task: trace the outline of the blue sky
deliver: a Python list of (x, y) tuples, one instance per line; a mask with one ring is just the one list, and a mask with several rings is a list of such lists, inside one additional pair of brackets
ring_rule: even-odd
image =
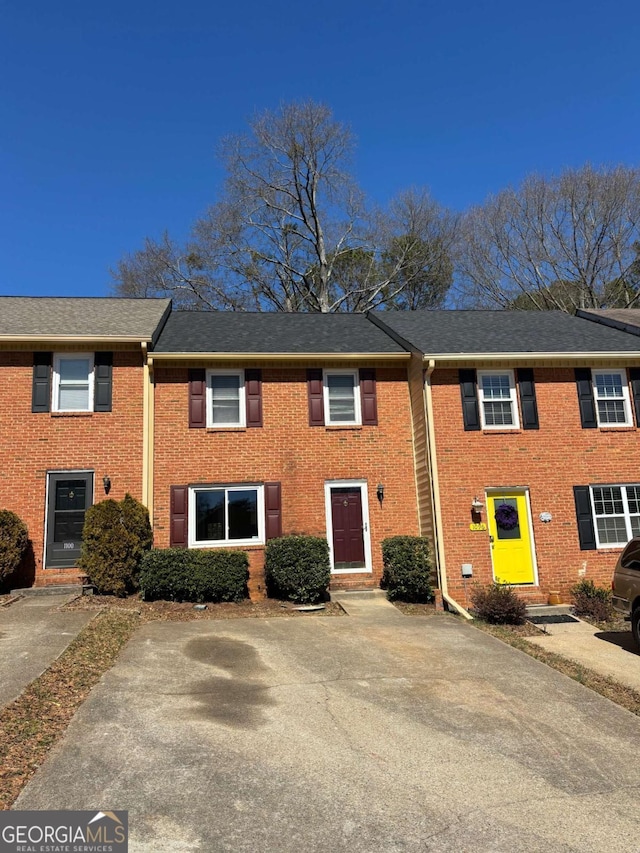
[(331, 105), (337, 118), (351, 125), (359, 141), (354, 170), (363, 189), (381, 204), (408, 185), (427, 185), (441, 203), (461, 210), (533, 171), (548, 173), (585, 163), (640, 165), (640, 4), (635, 0), (618, 0), (605, 6), (592, 0), (538, 0), (524, 4), (497, 0), (416, 1), (348, 0), (319, 3), (242, 0), (227, 4), (194, 0), (113, 0), (101, 4), (77, 0), (0, 0), (0, 295), (108, 295), (110, 283), (108, 269), (125, 253), (139, 248), (145, 235), (185, 235), (193, 219), (215, 198), (221, 178), (214, 151), (221, 135), (244, 130), (247, 116), (285, 101), (310, 97)]

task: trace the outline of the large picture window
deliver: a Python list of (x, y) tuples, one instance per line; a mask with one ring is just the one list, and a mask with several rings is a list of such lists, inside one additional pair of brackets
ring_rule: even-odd
[(478, 371), (478, 384), (481, 420), (483, 429), (519, 429), (518, 410), (516, 396), (515, 384), (513, 371)]
[(593, 513), (596, 536), (597, 547), (618, 546), (624, 546), (632, 537), (640, 535), (640, 484), (625, 485), (591, 486), (591, 492)]
[(219, 427), (244, 427), (246, 423), (245, 382), (243, 370), (227, 371), (209, 370), (207, 374), (207, 426), (212, 428)]
[(189, 497), (190, 504), (189, 519), (189, 546), (242, 545), (264, 543), (264, 499), (262, 486), (229, 486), (213, 486), (191, 487)]

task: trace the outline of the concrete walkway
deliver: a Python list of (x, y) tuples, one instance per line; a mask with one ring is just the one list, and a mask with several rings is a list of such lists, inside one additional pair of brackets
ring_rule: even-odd
[(570, 659), (601, 674), (609, 677), (640, 692), (640, 655), (634, 642), (630, 630), (611, 632), (605, 632), (579, 619), (577, 622), (552, 624), (546, 626), (546, 635), (526, 638), (545, 649)]
[(80, 611), (61, 611), (60, 607), (71, 599), (70, 595), (49, 594), (40, 596), (27, 596), (7, 606), (0, 608), (0, 707), (6, 705), (17, 697), (31, 681), (41, 675), (68, 646), (94, 614)]

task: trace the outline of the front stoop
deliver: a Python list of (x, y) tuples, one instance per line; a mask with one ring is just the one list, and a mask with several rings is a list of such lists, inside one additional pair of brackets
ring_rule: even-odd
[(65, 595), (80, 595), (83, 591), (83, 586), (80, 584), (60, 584), (56, 585), (11, 589), (11, 596), (28, 596)]
[(546, 616), (573, 615), (573, 606), (568, 604), (563, 604), (559, 605), (528, 605), (526, 611), (526, 616)]

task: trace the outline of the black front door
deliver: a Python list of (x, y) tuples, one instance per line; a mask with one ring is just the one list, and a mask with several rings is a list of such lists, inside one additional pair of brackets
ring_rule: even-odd
[(93, 502), (93, 473), (81, 473), (67, 472), (58, 474), (49, 474), (49, 481), (47, 516), (47, 537), (45, 559), (45, 568), (66, 568), (75, 566), (80, 555), (85, 514), (86, 510)]

